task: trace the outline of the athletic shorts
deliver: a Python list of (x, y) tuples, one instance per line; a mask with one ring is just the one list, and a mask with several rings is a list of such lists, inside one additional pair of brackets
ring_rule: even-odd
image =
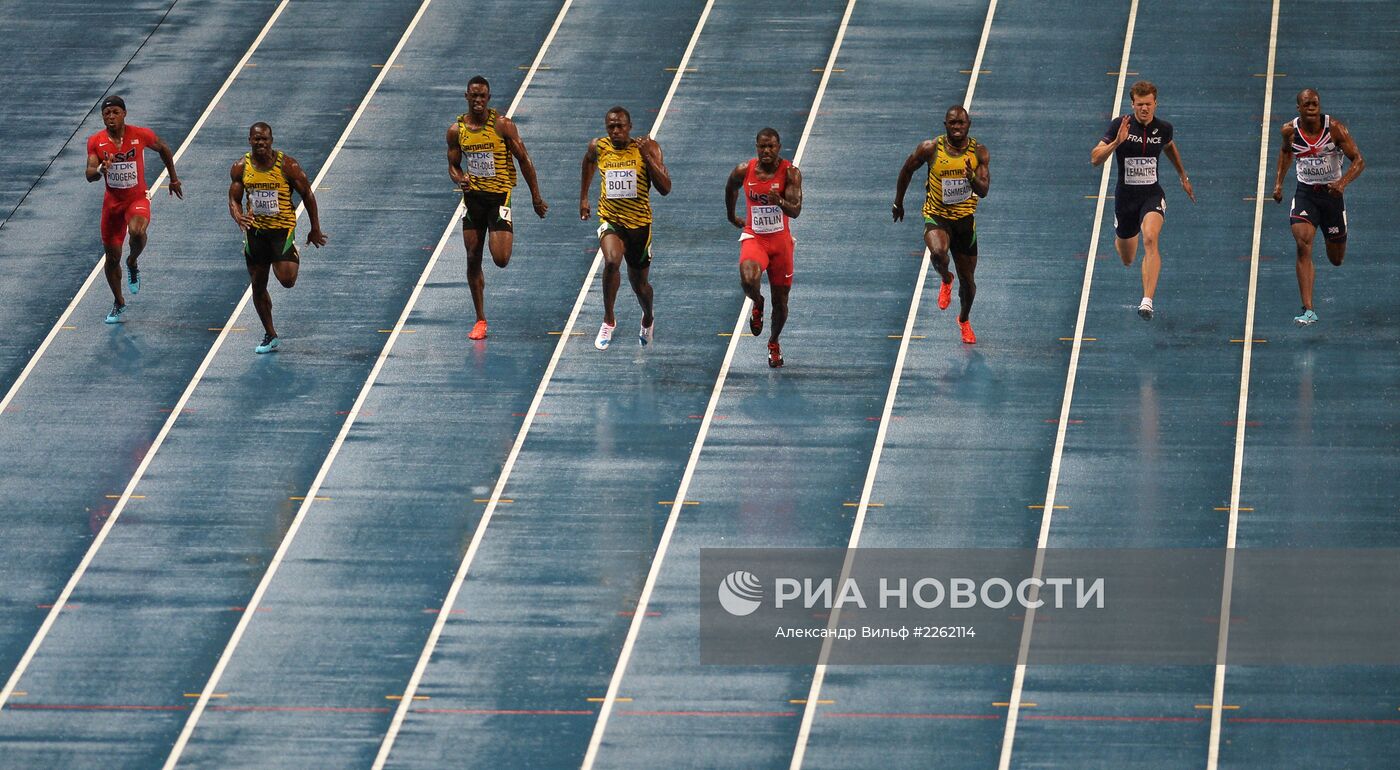
[(245, 233), (244, 250), (245, 260), (249, 266), (262, 265), (269, 265), (274, 262), (283, 261), (299, 262), (299, 255), (295, 245), (295, 229), (267, 229), (249, 228)]
[(623, 227), (603, 220), (597, 231), (600, 242), (605, 234), (611, 233), (620, 238), (624, 246), (624, 256), (627, 264), (631, 269), (640, 270), (648, 268), (651, 263), (651, 230), (649, 225), (635, 228)]
[(1347, 239), (1347, 223), (1343, 196), (1331, 196), (1325, 185), (1305, 185), (1299, 184), (1291, 203), (1290, 224), (1302, 222), (1310, 224), (1322, 232), (1326, 243), (1344, 243)]
[(104, 245), (121, 246), (125, 241), (129, 221), (136, 216), (144, 216), (149, 222), (151, 215), (150, 201), (142, 194), (128, 199), (119, 199), (109, 195), (105, 195), (100, 220), (101, 239)]
[(1155, 213), (1165, 218), (1166, 206), (1164, 195), (1160, 188), (1142, 193), (1125, 193), (1121, 188), (1115, 193), (1114, 226), (1116, 236), (1120, 239), (1134, 238), (1141, 232), (1141, 224), (1148, 214)]
[(945, 231), (949, 237), (949, 248), (951, 253), (963, 256), (977, 256), (977, 240), (974, 215), (970, 214), (960, 218), (950, 220), (939, 217), (925, 215), (924, 220), (926, 229), (939, 229)]
[(511, 193), (463, 192), (463, 201), (466, 211), (461, 222), (464, 230), (513, 232), (511, 213)]
[(773, 235), (759, 236), (746, 233), (740, 236), (740, 264), (750, 260), (758, 263), (762, 271), (768, 272), (769, 284), (773, 286), (791, 287), (794, 268), (794, 241), (789, 235), (782, 233)]

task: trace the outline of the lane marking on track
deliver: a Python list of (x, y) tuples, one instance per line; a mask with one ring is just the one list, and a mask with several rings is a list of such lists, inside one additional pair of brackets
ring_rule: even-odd
[[(597, 249), (574, 304), (495, 485), (489, 502), (483, 512), (444, 600), (443, 607), (431, 630), (405, 689), (410, 694), (417, 690), (476, 555), (537, 414), (542, 414), (540, 406), (577, 321), (602, 262), (602, 249)], [(649, 133), (653, 137), (657, 136), (697, 45), (701, 33), (710, 15), (715, 0), (707, 0)], [(407, 704), (402, 704), (395, 712), (372, 767), (380, 770), (386, 762), (408, 712)], [(573, 0), (566, 1), (535, 61), (538, 65)], [(456, 230), (450, 225), (444, 232), (439, 249)], [(517, 103), (524, 91), (523, 85), (516, 98)], [(463, 212), (459, 204), (457, 216)]]
[[(752, 301), (745, 296), (733, 327), (720, 368), (675, 497), (675, 501), (685, 501), (709, 431), (714, 422), (719, 401), (742, 334), (750, 316)], [(645, 614), (636, 614), (633, 618), (622, 646), (582, 764), (583, 770), (591, 770), (596, 761), (620, 687), (645, 618)], [(827, 89), (857, 0), (848, 0), (819, 82), (792, 160), (792, 164), (799, 167)], [(648, 606), (680, 517), (682, 505), (673, 503), (637, 603), (638, 611), (644, 613)]]
[[(1060, 471), (1068, 428), (1078, 364), (1080, 357), (1096, 259), (1112, 164), (1105, 160), (1101, 176), (1075, 329), (1049, 475), (1032, 576), (1038, 579), (1043, 574), (1044, 552), (1047, 547), (1054, 510), (1060, 508), (1056, 504)], [(1037, 609), (1031, 606), (1025, 613), (1010, 699), (999, 761), (999, 770), (1009, 770), (1012, 756), (1030, 646)], [(1113, 104), (1114, 113), (1122, 102), (1128, 75), (1137, 74), (1128, 70), (1138, 8), (1138, 0), (1131, 0)], [(1034, 603), (1040, 592), (1033, 585), (1031, 597)]]
[[(100, 257), (73, 298), (28, 361), (18, 377), (0, 401), (0, 414), (4, 413), (6, 408), (14, 398), (60, 331), (66, 328), (71, 315), (103, 270), (105, 257)], [(185, 139), (172, 155), (176, 163), (181, 159), (240, 72), (249, 65), (249, 60), (280, 17), (290, 0), (282, 0), (273, 12), (256, 38), (228, 76), (198, 119)], [(168, 171), (163, 169), (147, 193), (148, 200), (152, 200), (162, 184), (168, 177)], [(0, 690), (0, 710), (5, 705), (6, 693)]]
[[(1226, 544), (1226, 555), (1219, 618), (1231, 618), (1232, 588), (1243, 469), (1248, 400), (1253, 348), (1256, 341), (1253, 336), (1266, 179), (1269, 168), (1269, 148), (1274, 77), (1267, 77), (1265, 85), (1260, 130), (1260, 143), (1250, 267), (1241, 362), (1241, 379), (1238, 399), (1230, 503)], [(1230, 623), (1220, 621), (1211, 713), (1211, 723), (1207, 753), (1207, 770), (1217, 770), (1219, 761), (1227, 654)], [(1271, 74), (1275, 71), (1280, 4), (1279, 0), (1274, 0), (1272, 6), (1266, 71)]]
[[(858, 546), (868, 510), (872, 507), (871, 497), (905, 363), (907, 357), (928, 272), (931, 266), (931, 253), (926, 247), (922, 252), (920, 267), (882, 412), (860, 499), (854, 519), (841, 575), (837, 582), (841, 585), (850, 577), (855, 550)], [(791, 770), (799, 770), (803, 763), (827, 669), (827, 664), (832, 646), (832, 636), (824, 639), (813, 674), (790, 764)], [(968, 84), (962, 104), (970, 112), (996, 12), (997, 0), (990, 0), (972, 65)], [(841, 611), (837, 607), (828, 616), (828, 628), (837, 628)]]

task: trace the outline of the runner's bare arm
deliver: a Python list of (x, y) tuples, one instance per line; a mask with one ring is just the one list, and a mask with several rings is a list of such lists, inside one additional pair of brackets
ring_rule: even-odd
[(800, 170), (794, 166), (788, 166), (786, 184), (783, 194), (779, 196), (776, 202), (787, 216), (791, 218), (797, 218), (801, 215), (803, 197), (802, 188), (802, 178)]
[(102, 179), (106, 171), (106, 160), (91, 152), (87, 155), (87, 163), (85, 171), (85, 176), (88, 182), (94, 182)]
[(1281, 131), (1282, 138), (1276, 172), (1275, 181), (1272, 192), (1272, 197), (1275, 202), (1280, 202), (1282, 198), (1282, 188), (1284, 177), (1293, 160), (1292, 144), (1293, 136), (1293, 127), (1291, 121), (1283, 124)]
[(464, 189), (468, 179), (461, 169), (462, 154), (459, 140), (458, 123), (454, 122), (446, 134), (447, 148), (447, 156), (449, 167), (449, 175), (454, 184)]
[(178, 199), (183, 199), (182, 184), (178, 177), (175, 166), (175, 161), (172, 150), (166, 143), (153, 133), (152, 134), (154, 141), (150, 144), (150, 148), (157, 152), (165, 166), (169, 177), (168, 186), (169, 190), (168, 194), (175, 195)]
[(283, 173), (289, 184), (301, 197), (307, 213), (310, 225), (307, 242), (319, 248), (327, 243), (328, 237), (321, 231), (317, 201), (306, 174), (297, 161), (289, 155), (284, 155), (283, 162)]
[(533, 208), (540, 218), (544, 218), (549, 207), (540, 194), (535, 169), (527, 150), (512, 120), (501, 115), (497, 120), (497, 130), (504, 138), (511, 153), (518, 161), (521, 173), (531, 191)]
[(244, 186), (242, 180), (245, 168), (242, 160), (234, 163), (230, 171), (231, 182), (228, 193), (228, 209), (231, 216), (241, 229), (245, 230), (252, 225), (253, 217), (243, 210)]
[(1121, 143), (1126, 140), (1129, 130), (1129, 124), (1130, 116), (1124, 115), (1121, 120), (1115, 140), (1111, 143), (1101, 139), (1095, 147), (1091, 149), (1091, 165), (1097, 167), (1107, 160)]
[(990, 185), (990, 154), (987, 148), (979, 143), (976, 151), (978, 166), (976, 170), (969, 169), (968, 181), (970, 189), (980, 198), (987, 197)]
[(579, 205), (580, 219), (586, 221), (590, 218), (591, 212), (589, 201), (589, 190), (593, 176), (597, 170), (597, 163), (596, 140), (590, 140), (583, 158), (582, 165)]
[(725, 197), (727, 217), (730, 223), (741, 230), (745, 225), (744, 220), (735, 214), (735, 207), (738, 200), (738, 195), (747, 174), (748, 163), (740, 163), (731, 173), (727, 180), (725, 190)]
[(652, 187), (663, 196), (669, 194), (672, 186), (668, 170), (664, 164), (662, 152), (659, 144), (648, 136), (643, 136), (637, 139), (643, 160), (646, 164)]
[(1348, 169), (1339, 180), (1328, 185), (1333, 194), (1340, 196), (1345, 188), (1361, 174), (1365, 167), (1365, 161), (1346, 126), (1339, 120), (1333, 118), (1331, 122), (1335, 142), (1350, 162)]
[(1194, 191), (1183, 165), (1179, 151), (1174, 141), (1170, 141), (1164, 149), (1169, 158), (1177, 171), (1183, 188), (1191, 201), (1195, 203)]
[(933, 155), (935, 144), (932, 140), (925, 140), (919, 144), (902, 165), (897, 180), (895, 198), (892, 207), (893, 220), (897, 222), (902, 220), (904, 216), (903, 200), (908, 187), (916, 170), (930, 160)]

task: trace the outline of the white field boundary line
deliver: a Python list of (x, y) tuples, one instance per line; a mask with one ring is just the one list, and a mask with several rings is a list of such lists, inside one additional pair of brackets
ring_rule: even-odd
[[(892, 414), (920, 305), (927, 274), (931, 263), (931, 252), (925, 248), (882, 412), (872, 453), (848, 544), (847, 551), (838, 585), (844, 583), (851, 573), (855, 554), (859, 544)], [(798, 770), (803, 764), (823, 685), (832, 644), (829, 637), (824, 640), (809, 688), (790, 764), (791, 770)], [(970, 110), (996, 11), (998, 0), (990, 0), (963, 102), (964, 108)], [(835, 628), (839, 625), (840, 607), (830, 613), (828, 627)]]
[(1273, 0), (1272, 7), (1264, 100), (1262, 113), (1259, 164), (1256, 188), (1254, 220), (1241, 369), (1241, 381), (1238, 401), (1231, 495), (1222, 590), (1216, 665), (1212, 701), (1207, 764), (1207, 770), (1217, 770), (1221, 737), (1232, 590), (1244, 455), (1247, 407), (1251, 372), (1254, 320), (1255, 316), (1266, 176), (1268, 171), (1271, 112), (1275, 73), (1280, 0)]
[[(583, 770), (591, 770), (597, 760), (603, 738), (634, 648), (673, 536), (721, 396), (752, 302), (745, 297), (730, 336), (722, 363), (691, 452), (643, 587), (600, 710), (582, 765)], [(799, 166), (837, 59), (857, 0), (849, 0), (840, 23), (792, 162), (794, 166)]]
[[(79, 289), (33, 354), (17, 378), (0, 401), (0, 415), (3, 415), (16, 395), (52, 342), (65, 325), (98, 276), (102, 273), (105, 257), (100, 257)], [(282, 0), (251, 45), (228, 76), (198, 119), (185, 139), (173, 154), (174, 160), (178, 163), (236, 78), (257, 50), (290, 1)], [(153, 198), (168, 176), (168, 171), (163, 169), (147, 193), (148, 200)], [(0, 695), (0, 708), (5, 703), (5, 697)]]
[[(284, 536), (233, 632), (170, 753), (163, 770), (173, 770), (179, 761), (240, 643), (316, 499), (346, 438), (362, 411), (365, 402), (396, 342), (399, 338), (434, 267), (451, 239), (464, 206), (459, 202), (360, 391)], [(506, 117), (512, 117), (528, 88), (572, 1), (566, 0), (506, 113)], [(432, 1), (425, 0), (381, 71), (380, 80), (385, 77)]]
[[(1107, 197), (1107, 190), (1112, 164), (1111, 156), (1103, 165), (1079, 306), (1057, 430), (1032, 575), (1038, 581), (1041, 577), (1056, 498), (1059, 477), (1090, 296), (1094, 267)], [(999, 770), (1009, 770), (1013, 749), (1036, 611), (1032, 605), (1025, 614), (1000, 755)], [(1124, 94), (1139, 2), (1131, 0), (1114, 99), (1110, 112), (1116, 115)], [(1038, 601), (1039, 589), (1032, 586), (1030, 605)]]
[[(251, 298), (251, 287), (246, 290), (150, 446), (101, 529), (45, 618), (38, 631), (0, 693), (0, 710), (4, 707), (30, 663), (87, 570), (129, 503), (136, 488), (226, 339)], [(348, 137), (390, 69), (386, 65), (378, 75), (344, 130), (311, 186), (317, 188), (331, 167)], [(397, 55), (412, 28), (411, 24), (390, 59)], [(297, 208), (298, 218), (304, 211), (304, 205)], [(425, 0), (424, 7), (431, 1)]]
[[(586, 301), (589, 291), (601, 265), (602, 255), (600, 248), (595, 255), (574, 304), (486, 506), (479, 521), (410, 678), (406, 685), (372, 766), (373, 770), (382, 770), (389, 757), (441, 635), (484, 537), (550, 383)], [(649, 133), (654, 139), (658, 133), (716, 0), (707, 0)]]

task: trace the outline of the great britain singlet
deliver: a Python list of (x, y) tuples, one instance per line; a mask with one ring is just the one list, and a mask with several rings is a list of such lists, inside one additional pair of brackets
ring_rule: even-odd
[(273, 166), (267, 170), (258, 169), (253, 161), (251, 153), (246, 153), (243, 159), (244, 168), (242, 179), (249, 213), (253, 215), (253, 227), (259, 229), (294, 229), (296, 222), (295, 210), (292, 205), (292, 189), (283, 172), (284, 153), (277, 151)]
[(1299, 183), (1309, 185), (1324, 185), (1341, 179), (1343, 151), (1334, 143), (1330, 127), (1330, 115), (1323, 115), (1321, 134), (1314, 138), (1309, 138), (1305, 134), (1297, 117), (1292, 122), (1294, 130), (1291, 146), (1295, 161), (1297, 179)]
[(614, 225), (629, 228), (645, 227), (652, 223), (652, 213), (649, 200), (650, 183), (648, 171), (637, 142), (634, 138), (622, 149), (615, 148), (610, 139), (603, 137), (596, 140), (597, 168), (602, 181), (598, 203), (599, 218)]
[(975, 138), (969, 137), (967, 146), (962, 152), (955, 155), (949, 154), (946, 134), (935, 139), (934, 155), (928, 164), (927, 196), (923, 209), (924, 217), (950, 220), (959, 219), (973, 214), (980, 198), (970, 188), (966, 160), (971, 157), (973, 171), (980, 165), (976, 153), (979, 143)]
[(458, 119), (458, 141), (465, 162), (469, 192), (509, 193), (516, 184), (516, 169), (505, 140), (496, 129), (498, 115), (496, 110), (490, 109), (485, 123), (480, 128), (472, 128), (467, 124), (468, 114), (461, 114)]
[(757, 175), (758, 158), (750, 159), (744, 182), (745, 198), (747, 202), (747, 216), (744, 233), (757, 236), (784, 235), (791, 238), (789, 219), (772, 197), (780, 197), (784, 194), (787, 183), (787, 171), (792, 165), (787, 159), (779, 159), (777, 170), (771, 179), (759, 179)]

